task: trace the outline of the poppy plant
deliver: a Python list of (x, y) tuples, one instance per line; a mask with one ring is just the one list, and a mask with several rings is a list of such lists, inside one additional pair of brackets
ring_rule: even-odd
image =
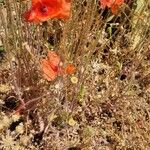
[(71, 4), (70, 0), (32, 0), (32, 5), (30, 9), (23, 14), (24, 19), (29, 22), (43, 22), (53, 18), (64, 19), (68, 19), (70, 15), (70, 10)]
[(75, 71), (75, 66), (73, 64), (69, 64), (65, 67), (67, 68), (63, 68), (60, 58), (54, 51), (49, 51), (48, 54), (48, 59), (42, 59), (41, 63), (42, 73), (43, 71), (43, 76), (46, 80), (51, 81), (55, 80), (57, 76), (61, 75), (65, 75), (74, 73)]
[(111, 8), (112, 13), (115, 14), (118, 12), (118, 7), (124, 3), (124, 0), (100, 0), (101, 7), (104, 8), (107, 6), (109, 8)]

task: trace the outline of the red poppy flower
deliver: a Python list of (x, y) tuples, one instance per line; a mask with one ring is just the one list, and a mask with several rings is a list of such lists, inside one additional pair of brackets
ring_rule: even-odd
[(109, 8), (111, 8), (112, 13), (116, 14), (118, 11), (118, 7), (124, 3), (124, 0), (100, 0), (101, 6), (103, 8), (105, 8), (107, 6)]
[(71, 74), (75, 72), (75, 66), (72, 64), (67, 65), (67, 66), (64, 70), (63, 66), (60, 65), (61, 61), (59, 56), (53, 51), (49, 51), (48, 54), (48, 59), (43, 59), (41, 62), (41, 66), (43, 73), (44, 78), (49, 81), (51, 81), (55, 80), (58, 75), (64, 75)]
[(24, 17), (26, 21), (33, 22), (41, 22), (46, 21), (53, 18), (64, 19), (65, 19), (69, 18), (70, 14), (70, 10), (71, 4), (70, 0), (32, 0), (32, 5), (29, 11), (28, 11), (23, 14), (23, 18)]

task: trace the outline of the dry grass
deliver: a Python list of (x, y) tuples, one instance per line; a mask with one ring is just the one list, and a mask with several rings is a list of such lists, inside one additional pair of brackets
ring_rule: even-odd
[[(1, 120), (0, 127), (0, 149), (37, 150), (121, 150), (149, 150), (150, 146), (150, 81), (150, 33), (149, 14), (148, 10), (150, 7), (148, 0), (127, 0), (116, 16), (111, 14), (110, 10), (101, 10), (97, 0), (74, 0), (72, 3), (72, 16), (68, 21), (52, 20), (39, 24), (28, 24), (22, 20), (21, 15), (29, 2), (25, 1), (5, 0), (0, 2), (1, 7), (0, 12), (1, 16), (0, 27), (1, 46), (0, 55), (4, 57), (1, 59), (0, 76), (0, 116)], [(71, 63), (75, 64), (77, 71), (75, 74), (65, 77), (58, 77), (54, 82), (47, 82), (42, 78), (40, 70), (40, 59), (46, 56), (48, 49), (53, 49), (60, 55), (64, 64)], [(22, 114), (19, 119), (13, 115), (15, 108), (25, 101), (25, 109), (22, 110)], [(69, 80), (73, 77), (78, 77), (78, 83), (74, 84)]]

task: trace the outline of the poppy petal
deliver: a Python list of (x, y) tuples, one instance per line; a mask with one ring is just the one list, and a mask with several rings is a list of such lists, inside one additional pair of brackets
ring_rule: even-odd
[(58, 67), (60, 63), (60, 57), (53, 51), (49, 51), (48, 54), (49, 61), (52, 66), (52, 67), (56, 67), (57, 66)]
[(105, 8), (107, 6), (109, 8), (111, 8), (112, 13), (115, 14), (119, 11), (118, 10), (119, 6), (123, 4), (124, 2), (124, 0), (100, 0), (101, 8)]
[(44, 78), (48, 80), (49, 81), (51, 81), (54, 80), (57, 76), (59, 74), (52, 69), (49, 61), (45, 59), (44, 58), (41, 62), (41, 65), (43, 73)]
[(66, 18), (65, 19), (69, 18), (70, 14), (71, 5), (71, 1), (70, 0), (66, 1), (68, 0), (62, 0), (62, 8), (60, 12), (60, 15), (58, 15), (62, 18)]
[[(25, 21), (32, 22), (34, 20), (35, 22), (35, 18), (36, 14), (34, 11), (30, 10), (28, 11), (23, 14), (23, 19), (24, 17)], [(36, 22), (37, 22), (37, 21), (36, 20)]]
[(40, 2), (42, 0), (32, 0), (32, 5), (34, 5)]
[(117, 5), (113, 5), (111, 8), (111, 10), (113, 14), (117, 14), (118, 10), (118, 6)]

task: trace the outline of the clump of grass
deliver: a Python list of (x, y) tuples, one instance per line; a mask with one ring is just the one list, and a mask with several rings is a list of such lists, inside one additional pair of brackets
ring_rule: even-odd
[[(8, 149), (24, 149), (69, 150), (74, 149), (78, 150), (109, 149), (149, 149), (149, 101), (150, 94), (149, 69), (149, 25), (148, 21), (149, 17), (148, 10), (149, 4), (145, 1), (140, 0), (128, 1), (121, 8), (117, 15), (113, 15), (109, 9), (102, 10), (97, 1), (82, 1), (76, 0), (72, 2), (72, 14), (70, 19), (65, 22), (61, 20), (52, 20), (39, 24), (29, 24), (24, 22), (21, 17), (22, 12), (26, 9), (27, 1), (20, 1), (9, 0), (1, 2), (1, 23), (1, 42), (6, 54), (1, 63), (0, 74), (1, 78), (0, 81), (3, 88), (7, 84), (8, 90), (0, 91), (0, 104), (2, 123), (0, 130), (1, 134), (0, 138), (1, 148)], [(48, 82), (44, 80), (40, 71), (40, 59), (46, 56), (48, 49), (52, 49), (58, 52), (61, 57), (64, 64), (72, 63), (76, 66), (77, 70), (75, 74), (65, 77), (58, 77), (54, 82)], [(24, 103), (25, 105), (19, 109), (20, 114), (18, 120), (12, 120), (11, 117), (17, 108)], [(71, 78), (75, 78), (78, 82), (72, 82)], [(9, 144), (5, 139), (9, 139)]]

